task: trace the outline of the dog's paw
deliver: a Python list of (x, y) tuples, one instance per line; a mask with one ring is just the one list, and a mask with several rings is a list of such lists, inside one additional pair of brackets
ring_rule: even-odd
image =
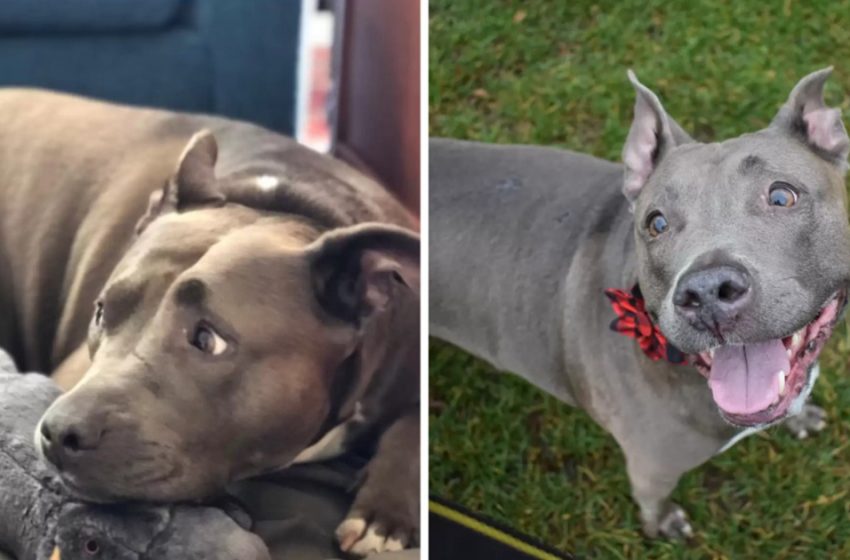
[(420, 509), (419, 490), (419, 417), (417, 408), (394, 423), (382, 436), (378, 451), (364, 471), (360, 484), (346, 518), (337, 528), (336, 534), (341, 551), (355, 555), (364, 556), (375, 553), (399, 551), (417, 544), (418, 537)]
[(785, 420), (784, 424), (793, 435), (799, 439), (804, 439), (811, 435), (821, 431), (826, 427), (827, 414), (823, 409), (815, 405), (807, 403), (803, 407), (799, 414), (792, 416)]
[(651, 523), (644, 523), (643, 530), (644, 534), (651, 538), (662, 537), (673, 540), (688, 540), (694, 537), (694, 531), (689, 521), (687, 514), (681, 507), (676, 504), (671, 502), (666, 506), (664, 514), (660, 516), (658, 520)]
[(662, 535), (671, 539), (683, 540), (692, 539), (694, 532), (686, 513), (681, 507), (676, 504), (671, 504), (667, 513), (661, 520), (659, 524), (659, 530)]
[(384, 519), (378, 516), (367, 522), (368, 517), (357, 513), (352, 513), (337, 527), (336, 534), (341, 550), (355, 555), (362, 556), (379, 553), (400, 551), (406, 548), (411, 542), (413, 538), (413, 526), (396, 520)]

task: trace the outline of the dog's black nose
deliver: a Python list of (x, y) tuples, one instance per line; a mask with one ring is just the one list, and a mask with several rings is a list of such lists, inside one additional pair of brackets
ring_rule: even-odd
[(681, 277), (674, 292), (673, 301), (677, 312), (698, 328), (725, 330), (731, 327), (739, 316), (752, 303), (751, 279), (746, 271), (736, 266), (721, 265), (690, 272)]
[(93, 423), (87, 423), (75, 418), (58, 414), (49, 413), (42, 421), (40, 431), (42, 449), (46, 458), (57, 467), (61, 469), (63, 465), (84, 453), (93, 451), (97, 449), (102, 438), (103, 430), (100, 426)]

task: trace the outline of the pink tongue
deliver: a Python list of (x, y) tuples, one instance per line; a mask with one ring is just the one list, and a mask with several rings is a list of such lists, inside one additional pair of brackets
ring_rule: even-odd
[(710, 373), (709, 383), (715, 402), (723, 411), (734, 414), (751, 414), (765, 410), (779, 397), (779, 381), (777, 372), (784, 371), (787, 375), (790, 370), (790, 364), (785, 346), (779, 338), (768, 342), (748, 344), (743, 346), (722, 346), (715, 351)]

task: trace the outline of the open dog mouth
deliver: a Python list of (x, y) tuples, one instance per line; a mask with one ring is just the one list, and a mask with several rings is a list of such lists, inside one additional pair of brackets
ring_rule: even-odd
[(716, 404), (727, 421), (738, 426), (749, 427), (774, 423), (784, 418), (798, 399), (804, 399), (811, 388), (811, 370), (830, 335), (847, 301), (846, 292), (843, 288), (831, 297), (812, 321), (799, 330), (785, 337), (767, 341), (737, 345), (726, 345), (698, 354), (693, 364), (707, 379)]

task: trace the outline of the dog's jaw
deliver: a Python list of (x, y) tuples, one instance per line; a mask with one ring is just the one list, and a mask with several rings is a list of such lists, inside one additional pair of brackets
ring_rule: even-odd
[[(725, 411), (718, 401), (718, 406), (721, 416), (731, 424), (740, 427), (760, 429), (777, 423), (800, 412), (813, 387), (818, 374), (817, 359), (843, 312), (847, 302), (846, 290), (841, 289), (827, 301), (813, 320), (797, 332), (782, 339), (791, 365), (790, 370), (776, 373), (781, 377), (776, 399), (766, 408), (751, 414), (737, 414)], [(693, 364), (711, 383), (714, 350), (699, 353)]]

